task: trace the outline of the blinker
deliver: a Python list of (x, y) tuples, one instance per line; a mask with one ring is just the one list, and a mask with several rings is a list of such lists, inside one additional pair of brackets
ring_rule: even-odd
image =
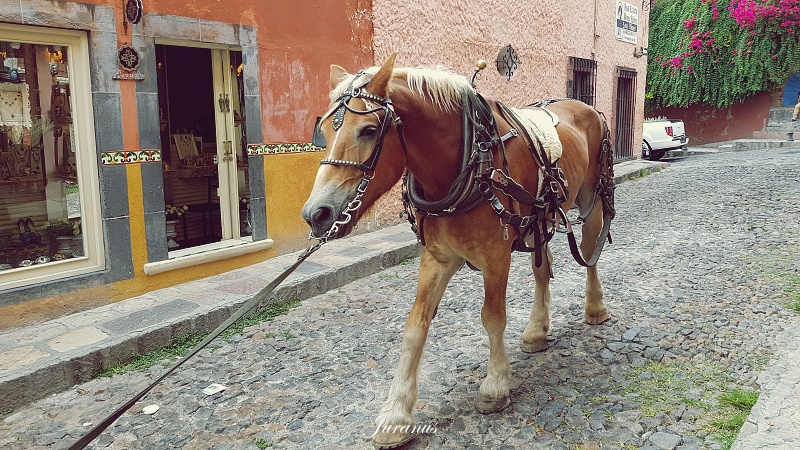
[(323, 148), (327, 148), (326, 137), (322, 134), (321, 129), (321, 123), (323, 118), (322, 116), (318, 116), (315, 124), (312, 139), (312, 144), (316, 147)]

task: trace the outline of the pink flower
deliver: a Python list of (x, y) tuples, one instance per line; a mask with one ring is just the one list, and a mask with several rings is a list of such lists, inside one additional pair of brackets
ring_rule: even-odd
[(777, 55), (772, 55), (772, 59), (775, 60), (777, 59)]

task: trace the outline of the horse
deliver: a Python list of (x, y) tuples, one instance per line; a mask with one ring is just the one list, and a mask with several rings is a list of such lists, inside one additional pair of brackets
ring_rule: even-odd
[[(412, 409), (417, 399), (418, 370), (428, 332), (449, 280), (465, 263), (482, 273), (485, 296), (481, 311), (482, 323), (488, 335), (490, 352), (487, 372), (474, 402), (478, 411), (485, 414), (503, 411), (510, 403), (509, 360), (504, 341), (506, 322), (506, 292), (513, 250), (531, 251), (535, 283), (533, 309), (522, 335), (522, 351), (537, 352), (547, 349), (552, 258), (548, 242), (557, 227), (566, 227), (572, 236), (571, 223), (563, 213), (576, 204), (583, 220), (580, 250), (573, 246), (573, 256), (588, 267), (585, 289), (585, 322), (598, 325), (609, 318), (596, 263), (613, 217), (613, 158), (605, 118), (593, 108), (577, 100), (558, 101), (547, 106), (548, 115), (559, 118), (555, 130), (561, 146), (561, 157), (554, 163), (536, 149), (539, 138), (525, 134), (518, 118), (502, 103), (482, 98), (468, 78), (443, 69), (395, 68), (396, 52), (382, 66), (351, 74), (337, 64), (330, 67), (330, 108), (315, 124), (313, 142), (328, 152), (320, 164), (311, 193), (300, 214), (311, 227), (311, 236), (325, 241), (347, 235), (354, 227), (359, 211), (367, 208), (403, 178), (403, 199), (411, 226), (422, 243), (416, 295), (402, 335), (402, 348), (387, 397), (376, 420), (379, 426), (371, 438), (378, 449), (399, 447), (412, 439), (415, 431)], [(592, 255), (587, 263), (581, 256)]]

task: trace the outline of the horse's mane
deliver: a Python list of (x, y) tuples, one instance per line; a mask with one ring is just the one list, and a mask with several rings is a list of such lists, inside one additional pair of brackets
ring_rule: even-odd
[[(393, 79), (405, 77), (409, 89), (418, 94), (424, 99), (429, 98), (435, 107), (445, 111), (458, 110), (460, 106), (462, 92), (474, 89), (465, 77), (443, 67), (433, 68), (394, 68), (393, 73)], [(330, 93), (331, 102), (335, 102), (357, 75), (347, 75)], [(380, 68), (372, 67), (363, 71), (372, 77)]]

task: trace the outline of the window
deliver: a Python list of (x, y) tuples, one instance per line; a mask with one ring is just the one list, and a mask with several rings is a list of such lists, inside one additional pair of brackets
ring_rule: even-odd
[(616, 123), (616, 128), (615, 153), (614, 158), (617, 160), (629, 159), (633, 157), (633, 143), (635, 119), (635, 103), (636, 81), (637, 72), (633, 69), (621, 68), (617, 68)]
[(103, 267), (104, 260), (101, 241), (97, 170), (89, 74), (88, 49), (86, 33), (7, 25), (0, 25), (0, 290), (94, 271)]
[(580, 100), (589, 105), (594, 106), (595, 102), (595, 93), (597, 65), (596, 61), (574, 57), (570, 57), (570, 64), (572, 68), (572, 75), (571, 86), (568, 85), (568, 89), (567, 96), (574, 99)]

